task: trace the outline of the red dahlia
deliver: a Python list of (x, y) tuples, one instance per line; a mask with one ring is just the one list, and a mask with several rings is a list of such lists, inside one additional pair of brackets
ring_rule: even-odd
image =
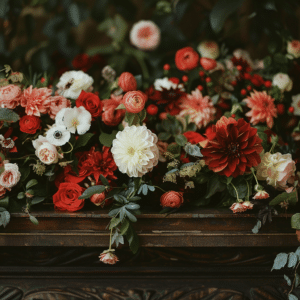
[(227, 118), (223, 116), (216, 124), (212, 126), (212, 132), (207, 135), (208, 140), (201, 144), (205, 147), (200, 152), (204, 155), (205, 162), (209, 169), (222, 175), (236, 177), (245, 173), (251, 172), (250, 168), (258, 165), (261, 161), (259, 154), (263, 149), (262, 144), (261, 146), (262, 141), (257, 134), (257, 129), (253, 128), (243, 119), (236, 120), (232, 118)]

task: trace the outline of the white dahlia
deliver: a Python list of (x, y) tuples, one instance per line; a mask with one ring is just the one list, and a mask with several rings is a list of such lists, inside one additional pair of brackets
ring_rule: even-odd
[(113, 140), (111, 151), (113, 155), (115, 162), (119, 169), (123, 173), (127, 173), (129, 177), (141, 177), (145, 174), (153, 169), (153, 167), (157, 165), (159, 156), (159, 151), (157, 145), (158, 137), (144, 126), (127, 126), (123, 131), (119, 131), (116, 136), (116, 139)]
[(77, 99), (79, 96), (82, 90), (86, 91), (90, 91), (92, 87), (91, 87), (94, 81), (92, 77), (82, 71), (69, 71), (64, 73), (63, 73), (59, 80), (59, 81), (56, 86), (58, 89), (58, 94), (64, 97), (73, 99)]
[(171, 81), (168, 77), (163, 77), (165, 78), (157, 79), (154, 82), (154, 86), (155, 90), (159, 91), (163, 91), (164, 89), (168, 90), (175, 89), (173, 90), (178, 89), (182, 91), (185, 91), (184, 86), (183, 84), (177, 84)]

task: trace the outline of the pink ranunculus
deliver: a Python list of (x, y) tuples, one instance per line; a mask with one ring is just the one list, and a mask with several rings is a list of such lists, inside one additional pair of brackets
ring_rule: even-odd
[(130, 40), (131, 44), (135, 46), (141, 50), (154, 50), (159, 46), (160, 42), (160, 31), (159, 27), (154, 23), (155, 22), (142, 20), (134, 24), (130, 32)]
[(17, 107), (16, 106), (20, 104), (20, 100), (21, 94), (22, 94), (21, 89), (19, 86), (12, 84), (5, 86), (0, 88), (0, 107), (3, 108), (13, 109)]
[(49, 98), (49, 110), (48, 112), (50, 117), (54, 120), (58, 112), (62, 109), (71, 107), (71, 101), (62, 96), (57, 95), (59, 96), (54, 96)]
[(112, 93), (111, 98), (111, 99), (102, 100), (103, 105), (103, 109), (102, 120), (106, 125), (111, 126), (116, 126), (120, 123), (121, 123), (125, 115), (125, 109), (120, 109), (116, 110), (116, 109), (122, 102), (122, 95), (116, 96), (115, 97)]
[(169, 191), (165, 193), (160, 197), (160, 202), (162, 207), (177, 208), (178, 208), (182, 205), (184, 201), (183, 194), (182, 192), (170, 191)]
[(19, 182), (21, 175), (21, 174), (19, 171), (18, 165), (15, 163), (5, 163), (4, 166), (4, 170), (0, 176), (0, 185), (8, 190), (9, 190)]
[(122, 101), (126, 108), (126, 112), (127, 111), (131, 113), (138, 113), (143, 110), (148, 97), (147, 96), (147, 95), (140, 91), (130, 91), (125, 94)]
[(47, 88), (34, 88), (30, 86), (25, 90), (24, 90), (22, 95), (21, 98), (21, 107), (25, 107), (25, 111), (27, 115), (34, 115), (39, 117), (41, 114), (46, 114), (49, 110), (50, 101), (52, 90)]
[(137, 89), (137, 82), (135, 78), (132, 73), (127, 72), (123, 72), (120, 76), (118, 80), (118, 84), (122, 89), (125, 92), (133, 91)]

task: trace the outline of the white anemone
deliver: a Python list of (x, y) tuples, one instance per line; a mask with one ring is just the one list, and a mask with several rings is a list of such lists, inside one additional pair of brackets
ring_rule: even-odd
[(70, 140), (71, 134), (69, 131), (67, 131), (65, 126), (57, 126), (54, 124), (47, 132), (46, 137), (48, 141), (52, 144), (56, 146), (62, 146), (64, 145)]

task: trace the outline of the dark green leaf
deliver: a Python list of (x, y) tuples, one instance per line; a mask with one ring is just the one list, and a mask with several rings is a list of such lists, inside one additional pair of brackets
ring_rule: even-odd
[(137, 220), (137, 218), (131, 213), (127, 210), (126, 211), (126, 216), (128, 217), (131, 222), (136, 222)]
[(77, 26), (79, 25), (81, 20), (80, 15), (80, 9), (77, 3), (72, 3), (68, 8), (67, 12), (68, 18), (73, 26)]
[(74, 146), (74, 150), (81, 147), (86, 146), (89, 141), (94, 135), (93, 133), (87, 133), (83, 135), (80, 135), (76, 141)]
[(26, 190), (35, 185), (39, 183), (38, 182), (36, 179), (31, 179), (31, 180), (27, 182), (26, 186)]
[(284, 201), (289, 203), (291, 205), (295, 205), (297, 202), (297, 193), (295, 190), (294, 192), (288, 193), (284, 192), (280, 194), (270, 201), (269, 205), (270, 205), (274, 206), (279, 204)]
[(19, 115), (12, 110), (5, 108), (0, 108), (0, 121), (9, 122), (16, 122), (20, 119)]
[(126, 219), (124, 219), (120, 227), (120, 234), (123, 235), (126, 233), (130, 225), (130, 222)]
[(114, 130), (111, 134), (109, 134), (102, 132), (99, 137), (99, 140), (101, 144), (107, 147), (111, 147), (113, 141), (116, 137), (116, 135), (118, 131)]
[(129, 202), (126, 197), (122, 196), (124, 195), (116, 194), (118, 195), (114, 195), (114, 199), (118, 202), (122, 204), (124, 204), (129, 203)]
[(172, 135), (170, 133), (166, 132), (162, 132), (158, 134), (158, 139), (164, 141), (168, 140)]
[[(241, 199), (243, 199), (247, 196), (248, 192), (248, 186), (246, 180), (237, 178), (238, 179), (233, 179), (230, 184), (227, 185), (227, 189), (231, 196)], [(238, 193), (238, 195), (236, 194)], [(237, 190), (237, 193), (236, 192)]]
[(0, 17), (1, 19), (5, 19), (6, 16), (7, 18), (7, 14), (9, 11), (10, 6), (9, 5), (9, 0), (1, 0), (0, 3)]
[(9, 205), (9, 196), (7, 196), (1, 199), (0, 200), (0, 207), (2, 207), (7, 208)]
[(100, 175), (100, 179), (103, 185), (108, 186), (109, 186), (109, 183), (107, 179), (101, 174)]
[(121, 219), (119, 218), (113, 218), (110, 223), (109, 229), (111, 230), (113, 228), (117, 226), (118, 226), (118, 225), (121, 221)]
[(116, 216), (119, 212), (120, 212), (121, 208), (114, 208), (116, 209), (111, 209), (113, 210), (109, 211), (108, 215), (112, 217)]
[(121, 222), (123, 220), (127, 211), (126, 211), (125, 207), (122, 207), (120, 210), (120, 216)]
[(18, 192), (17, 198), (19, 199), (23, 199), (25, 196), (24, 192), (20, 192), (19, 194)]
[(128, 209), (135, 210), (135, 209), (139, 209), (140, 207), (140, 205), (134, 203), (131, 203), (127, 204), (124, 206)]
[(30, 204), (33, 205), (43, 202), (46, 198), (46, 197), (39, 196), (35, 196), (32, 200)]
[(101, 185), (96, 185), (98, 186), (94, 186), (90, 187), (83, 192), (83, 194), (77, 199), (85, 199), (89, 198), (93, 195), (95, 194), (99, 194), (105, 191), (105, 186)]
[(208, 181), (207, 192), (205, 198), (207, 198), (207, 199), (214, 195), (215, 193), (220, 192), (225, 190), (226, 186), (222, 181), (220, 181), (219, 175), (215, 175)]
[(176, 135), (175, 138), (176, 143), (181, 146), (185, 146), (185, 145), (187, 142), (187, 138), (183, 135), (179, 134), (181, 135)]

